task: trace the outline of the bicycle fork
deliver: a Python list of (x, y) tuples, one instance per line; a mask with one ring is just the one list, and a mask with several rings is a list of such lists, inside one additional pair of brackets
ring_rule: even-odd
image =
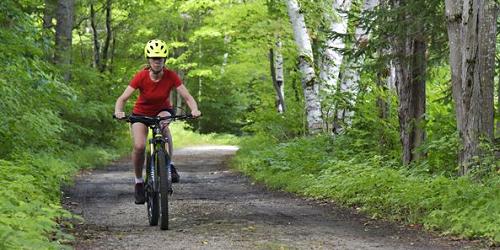
[(155, 165), (155, 160), (156, 160), (154, 156), (155, 153), (154, 148), (154, 144), (153, 139), (149, 139), (150, 151), (149, 150), (150, 154), (149, 156), (150, 160), (148, 166), (147, 165), (148, 171), (148, 177), (150, 181), (151, 187), (153, 192), (158, 192), (158, 189), (156, 183), (156, 179), (155, 170), (156, 172)]

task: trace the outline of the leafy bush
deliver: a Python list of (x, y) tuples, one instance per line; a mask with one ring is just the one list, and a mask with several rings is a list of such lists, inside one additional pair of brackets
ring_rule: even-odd
[[(313, 197), (332, 199), (341, 204), (357, 207), (374, 217), (381, 217), (413, 224), (419, 223), (430, 229), (438, 230), (444, 233), (474, 238), (485, 238), (495, 242), (500, 242), (500, 176), (494, 175), (487, 178), (480, 183), (469, 177), (450, 178), (445, 175), (429, 174), (399, 166), (399, 161), (375, 154), (352, 154), (354, 146), (340, 143), (346, 139), (338, 137), (333, 141), (323, 136), (299, 139), (283, 143), (261, 135), (243, 140), (233, 164), (236, 168), (273, 187)], [(261, 145), (268, 145), (264, 149)]]
[(13, 162), (7, 161), (0, 161), (0, 185), (9, 188), (4, 188), (0, 193), (0, 231), (0, 248), (21, 248), (25, 249), (40, 248), (60, 248), (62, 240), (69, 239), (69, 236), (63, 233), (58, 228), (56, 218), (67, 217), (71, 215), (62, 209), (59, 204), (59, 185), (62, 180), (59, 176), (67, 176), (76, 169), (73, 166), (69, 167), (63, 162), (53, 158), (46, 157), (42, 157), (36, 160), (27, 158), (22, 160)]
[(290, 103), (287, 107), (288, 110), (283, 114), (279, 114), (274, 108), (273, 104), (270, 103), (275, 101), (274, 100), (272, 95), (269, 95), (269, 103), (258, 108), (249, 115), (249, 119), (253, 122), (245, 127), (244, 130), (253, 134), (256, 133), (261, 133), (281, 141), (289, 140), (305, 133), (304, 121), (305, 117), (301, 111), (303, 107), (296, 103)]
[(60, 184), (69, 181), (78, 168), (98, 165), (115, 158), (123, 153), (123, 148), (116, 146), (116, 139), (120, 133), (119, 126), (110, 117), (113, 102), (108, 87), (112, 84), (105, 75), (97, 77), (92, 69), (82, 67), (83, 71), (73, 73), (73, 79), (79, 83), (63, 82), (58, 70), (47, 61), (47, 42), (40, 37), (44, 33), (36, 16), (24, 12), (20, 3), (13, 1), (0, 1), (0, 11), (6, 15), (0, 15), (0, 39), (3, 43), (0, 47), (0, 56), (6, 60), (0, 60), (0, 105), (2, 112), (0, 123), (0, 183), (3, 187), (0, 191), (0, 249), (46, 249), (65, 248), (62, 244), (71, 238), (59, 229), (60, 219), (71, 215), (60, 207)]

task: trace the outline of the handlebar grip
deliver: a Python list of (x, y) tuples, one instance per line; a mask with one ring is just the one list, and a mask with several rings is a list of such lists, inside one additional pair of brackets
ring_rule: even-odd
[(112, 115), (113, 119), (122, 120), (126, 120), (129, 118), (126, 116), (122, 118), (115, 117), (117, 116), (114, 114)]

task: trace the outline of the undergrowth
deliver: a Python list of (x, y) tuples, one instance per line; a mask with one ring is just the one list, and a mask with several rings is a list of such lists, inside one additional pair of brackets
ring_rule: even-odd
[(497, 244), (500, 242), (500, 175), (493, 173), (479, 181), (470, 176), (458, 177), (451, 177), (447, 174), (431, 173), (400, 166), (399, 161), (371, 152), (354, 154), (353, 147), (346, 147), (341, 138), (332, 139), (325, 136), (295, 139), (284, 143), (280, 143), (260, 135), (243, 140), (233, 164), (236, 168), (273, 188), (280, 189), (316, 198), (331, 199), (347, 207), (357, 207), (374, 218), (383, 218), (410, 224), (421, 224), (430, 230), (436, 230), (446, 235), (454, 235), (466, 238), (482, 238)]
[[(61, 152), (57, 154), (42, 153), (38, 154), (28, 154), (24, 153), (16, 155), (14, 160), (0, 160), (0, 185), (3, 187), (0, 192), (0, 249), (55, 249), (68, 248), (66, 245), (73, 237), (64, 232), (60, 226), (64, 219), (74, 217), (70, 213), (62, 208), (60, 201), (61, 194), (60, 189), (61, 185), (68, 184), (79, 169), (94, 166), (102, 165), (123, 154), (123, 148), (108, 148), (89, 147), (78, 150)], [(71, 227), (70, 223), (64, 225)]]

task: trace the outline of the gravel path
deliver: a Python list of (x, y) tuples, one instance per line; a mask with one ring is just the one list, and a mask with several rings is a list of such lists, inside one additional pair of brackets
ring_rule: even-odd
[(236, 151), (236, 147), (220, 146), (207, 146), (181, 149), (176, 151), (174, 159), (181, 176), (181, 183), (174, 185), (174, 195), (172, 196), (170, 230), (162, 231), (157, 227), (148, 226), (146, 210), (145, 205), (133, 205), (133, 175), (130, 160), (126, 159), (105, 168), (82, 174), (77, 178), (74, 186), (65, 191), (63, 203), (66, 208), (84, 218), (84, 222), (77, 225), (73, 233), (76, 237), (74, 244), (75, 249), (465, 249), (475, 249), (480, 248), (467, 243), (437, 238), (413, 229), (409, 229), (389, 223), (374, 221), (358, 214), (353, 210), (340, 209), (330, 203), (303, 199), (286, 193), (271, 191), (260, 185), (252, 183), (249, 179), (228, 169), (225, 163)]

